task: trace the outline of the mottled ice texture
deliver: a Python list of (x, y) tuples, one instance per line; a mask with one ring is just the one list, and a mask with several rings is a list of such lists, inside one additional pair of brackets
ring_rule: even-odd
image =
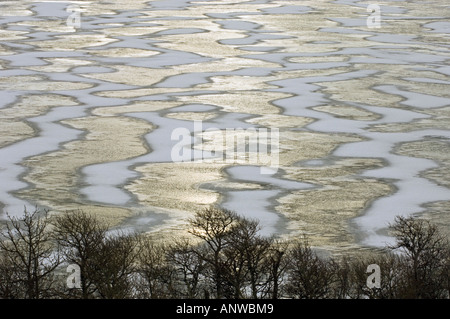
[[(127, 127), (127, 136), (139, 141), (147, 151), (142, 156), (131, 155), (123, 159), (97, 162), (95, 154), (85, 154), (82, 148), (71, 150), (72, 158), (89, 157), (90, 161), (73, 171), (74, 182), (69, 188), (76, 202), (67, 204), (119, 207), (145, 212), (167, 208), (149, 207), (138, 199), (153, 195), (151, 188), (144, 194), (132, 194), (126, 186), (143, 178), (136, 168), (153, 163), (173, 163), (171, 152), (178, 141), (171, 139), (173, 130), (184, 128), (191, 136), (184, 149), (191, 152), (194, 161), (213, 157), (210, 152), (194, 147), (202, 141), (195, 137), (194, 121), (174, 117), (210, 116), (203, 122), (203, 130), (249, 129), (281, 127), (281, 169), (273, 174), (262, 174), (259, 165), (232, 164), (217, 168), (225, 180), (238, 186), (223, 191), (217, 204), (250, 218), (260, 219), (263, 235), (282, 233), (290, 221), (279, 213), (277, 199), (292, 193), (318, 191), (333, 184), (333, 177), (316, 185), (286, 178), (284, 169), (302, 170), (301, 162), (306, 167), (326, 168), (329, 162), (344, 158), (380, 159), (383, 167), (335, 178), (370, 179), (391, 185), (394, 193), (373, 200), (364, 210), (354, 211), (348, 222), (356, 225), (363, 244), (381, 246), (392, 240), (384, 231), (397, 214), (407, 215), (423, 213), (428, 202), (450, 202), (450, 190), (424, 177), (423, 173), (442, 164), (431, 154), (426, 158), (395, 154), (395, 148), (400, 145), (433, 137), (448, 142), (449, 75), (448, 8), (446, 1), (432, 1), (426, 5), (396, 1), (381, 5), (381, 28), (368, 28), (366, 22), (369, 15), (366, 3), (352, 0), (328, 1), (203, 1), (171, 0), (144, 1), (136, 0), (130, 2), (84, 1), (13, 1), (0, 4), (0, 132), (2, 140), (14, 142), (0, 146), (0, 209), (12, 215), (20, 215), (24, 206), (41, 205), (58, 210), (64, 209), (64, 204), (48, 199), (44, 202), (30, 194), (39, 189), (39, 179), (27, 183), (29, 173), (40, 173), (32, 161), (40, 155), (59, 156), (71, 141), (97, 139), (95, 127), (92, 131), (74, 128), (66, 121), (108, 116), (147, 123), (150, 130), (145, 135), (133, 136), (133, 126)], [(59, 105), (41, 109), (31, 107), (9, 112), (23, 97), (50, 93), (70, 98), (75, 105)], [(317, 149), (304, 141), (291, 140), (299, 131), (324, 134), (318, 143), (336, 143), (336, 148), (319, 158), (303, 153), (309, 150), (294, 148), (308, 144), (312, 155)], [(132, 219), (123, 227), (150, 229), (163, 220), (150, 214)], [(66, 26), (70, 5), (78, 6), (81, 20), (79, 28)], [(408, 124), (409, 129), (403, 132), (383, 131), (391, 124)], [(359, 137), (361, 141), (340, 144), (338, 138)], [(132, 68), (136, 73), (117, 74), (120, 67)], [(242, 106), (240, 97), (248, 96), (249, 91), (256, 94)], [(302, 119), (304, 126), (289, 125), (294, 118)], [(30, 130), (23, 138), (17, 135), (25, 126)], [(121, 132), (111, 129), (120, 146)], [(263, 115), (266, 125), (255, 125)], [(201, 188), (193, 177), (191, 188)], [(427, 121), (429, 129), (420, 127), (421, 121)], [(252, 190), (243, 184), (259, 186)], [(53, 190), (46, 189), (50, 199)], [(334, 207), (323, 207), (325, 213)], [(174, 162), (173, 175), (178, 171)]]

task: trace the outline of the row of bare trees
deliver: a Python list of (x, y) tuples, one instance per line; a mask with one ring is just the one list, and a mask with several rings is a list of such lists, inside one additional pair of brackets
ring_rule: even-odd
[[(396, 239), (396, 244), (376, 253), (340, 257), (322, 256), (304, 240), (289, 242), (261, 236), (258, 222), (244, 218), (231, 211), (211, 207), (199, 212), (189, 222), (192, 239), (179, 239), (167, 243), (157, 242), (147, 235), (114, 230), (93, 216), (83, 211), (72, 211), (52, 216), (44, 211), (25, 212), (21, 218), (9, 217), (1, 231), (0, 246), (0, 298), (26, 299), (57, 298), (95, 298), (114, 299), (143, 298), (186, 299), (203, 298), (250, 299), (271, 298), (337, 299), (382, 298), (386, 299), (415, 298), (449, 298), (450, 288), (450, 248), (447, 238), (441, 234), (436, 226), (425, 220), (412, 218), (398, 217), (391, 227), (392, 234)], [(368, 285), (367, 265), (377, 265), (380, 270), (377, 287)]]

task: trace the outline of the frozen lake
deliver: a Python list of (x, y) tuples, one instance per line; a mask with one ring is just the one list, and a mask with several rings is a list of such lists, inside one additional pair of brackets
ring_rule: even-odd
[[(185, 0), (79, 1), (32, 1), (0, 2), (0, 217), (22, 214), (24, 207), (38, 206), (56, 213), (73, 209), (81, 209), (97, 214), (117, 226), (161, 233), (168, 236), (185, 233), (187, 219), (204, 206), (217, 205), (261, 221), (262, 233), (291, 237), (307, 234), (312, 245), (333, 249), (348, 249), (362, 245), (383, 246), (392, 240), (385, 229), (397, 215), (427, 217), (449, 230), (450, 213), (450, 8), (447, 1), (412, 2), (392, 1), (368, 8), (368, 3), (353, 0), (321, 1), (189, 1)], [(239, 151), (232, 153), (226, 138), (235, 141)], [(190, 158), (179, 161), (173, 159), (181, 153)], [(263, 141), (253, 150), (251, 141)], [(250, 161), (257, 152), (257, 161)]]

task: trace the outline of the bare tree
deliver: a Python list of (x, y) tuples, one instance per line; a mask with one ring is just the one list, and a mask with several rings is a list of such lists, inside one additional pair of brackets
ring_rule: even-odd
[(444, 298), (450, 299), (450, 245), (447, 245), (445, 261), (444, 262), (444, 266), (442, 270), (442, 281), (444, 289), (447, 292), (444, 294)]
[[(351, 277), (351, 286), (348, 295), (348, 297), (356, 299), (366, 298), (375, 299), (400, 299), (404, 295), (405, 285), (405, 279), (404, 258), (388, 251), (375, 252), (377, 253), (366, 254), (358, 258), (352, 258), (352, 260), (349, 264)], [(367, 281), (369, 274), (367, 271), (369, 265), (378, 265), (380, 270), (380, 287), (370, 287), (367, 285)]]
[(296, 244), (290, 249), (289, 256), (290, 263), (288, 271), (288, 282), (286, 286), (287, 291), (292, 297), (302, 299), (320, 299), (329, 298), (331, 293), (332, 285), (334, 278), (334, 274), (328, 261), (319, 257), (312, 249), (306, 241), (301, 241)]
[(139, 235), (132, 233), (124, 233), (119, 231), (109, 234), (100, 242), (100, 246), (94, 258), (94, 262), (88, 263), (88, 269), (89, 275), (97, 289), (98, 294), (100, 298), (109, 299), (128, 299), (133, 297), (133, 275), (135, 274), (138, 257), (140, 252), (139, 241)]
[(12, 299), (25, 298), (24, 292), (23, 285), (20, 284), (21, 280), (20, 276), (21, 274), (15, 268), (11, 258), (8, 258), (8, 254), (1, 250), (0, 255), (0, 299)]
[(224, 249), (230, 245), (230, 238), (229, 233), (239, 220), (239, 216), (233, 211), (212, 207), (198, 212), (190, 221), (191, 228), (190, 233), (202, 240), (207, 249), (195, 250), (199, 255), (211, 268), (211, 277), (215, 290), (216, 298), (222, 298), (228, 288), (229, 284), (225, 271), (227, 267), (224, 261)]
[(443, 281), (441, 277), (444, 272), (447, 256), (447, 252), (449, 244), (448, 239), (441, 234), (437, 226), (432, 224), (428, 220), (416, 219), (413, 217), (407, 217), (397, 216), (394, 223), (390, 227), (396, 240), (395, 244), (388, 247), (394, 250), (399, 250), (405, 257), (405, 265), (407, 273), (408, 282), (408, 286), (404, 293), (406, 298), (441, 298), (447, 294), (446, 289), (443, 285)]
[(277, 299), (282, 296), (285, 278), (286, 278), (286, 272), (288, 269), (290, 262), (288, 258), (288, 247), (289, 245), (287, 241), (274, 240), (269, 247), (265, 257), (266, 271), (267, 277), (264, 295), (269, 297), (273, 299)]
[(178, 240), (169, 246), (167, 257), (167, 262), (174, 268), (175, 272), (174, 279), (178, 282), (173, 285), (180, 297), (190, 299), (203, 297), (200, 292), (206, 287), (202, 287), (202, 275), (204, 272), (206, 266), (204, 260), (199, 257), (201, 254), (195, 253), (193, 244), (187, 240)]
[(98, 254), (102, 248), (102, 244), (106, 236), (108, 226), (99, 222), (99, 220), (92, 215), (81, 210), (68, 211), (54, 218), (53, 223), (53, 236), (62, 248), (62, 255), (66, 263), (71, 264), (76, 264), (80, 270), (80, 297), (84, 299), (93, 298), (97, 288), (94, 284), (91, 269), (95, 268), (95, 264), (97, 261)]
[(166, 245), (161, 243), (156, 243), (148, 238), (142, 238), (140, 245), (141, 250), (138, 259), (138, 271), (140, 278), (138, 287), (140, 299), (141, 298), (162, 299), (178, 297), (174, 287), (174, 279), (176, 271), (172, 265), (167, 260), (167, 253), (170, 248)]
[[(112, 229), (95, 217), (80, 210), (67, 212), (51, 217), (44, 211), (25, 212), (21, 218), (10, 217), (0, 232), (0, 298), (104, 298), (108, 299), (143, 298), (307, 298), (311, 299), (326, 298), (346, 299), (351, 298), (395, 299), (406, 298), (450, 298), (450, 248), (448, 239), (441, 234), (436, 226), (425, 220), (410, 218), (398, 217), (390, 228), (396, 240), (394, 245), (367, 254), (363, 253), (338, 259), (321, 257), (309, 244), (307, 240), (286, 241), (260, 235), (260, 226), (257, 221), (242, 217), (231, 211), (212, 207), (199, 212), (190, 221), (190, 233), (201, 241), (177, 240), (169, 244), (155, 242), (151, 237)], [(70, 289), (57, 277), (61, 267), (72, 263), (79, 267), (81, 289)], [(380, 270), (380, 286), (368, 285), (368, 265), (378, 265)]]
[(1, 277), (9, 276), (8, 283), (9, 297), (33, 299), (49, 298), (54, 296), (53, 288), (56, 282), (54, 271), (60, 263), (60, 259), (59, 252), (53, 241), (50, 232), (48, 231), (49, 221), (47, 210), (42, 212), (36, 209), (32, 212), (28, 212), (25, 208), (24, 215), (19, 218), (8, 216), (8, 222), (0, 235), (0, 254), (2, 263), (1, 268), (2, 272), (5, 271)]
[(233, 263), (232, 268), (235, 279), (235, 298), (240, 298), (243, 294), (238, 292), (238, 284), (242, 285), (246, 280), (250, 286), (251, 296), (254, 299), (259, 298), (266, 285), (267, 277), (267, 266), (266, 257), (274, 238), (259, 236), (260, 227), (259, 222), (255, 220), (246, 219), (241, 217), (235, 227), (229, 232), (230, 240), (230, 245), (225, 249)]
[(352, 290), (353, 286), (352, 275), (352, 263), (346, 255), (337, 259), (331, 258), (329, 262), (330, 266), (330, 271), (334, 272), (334, 280), (331, 293), (329, 298), (338, 299), (346, 299), (351, 297), (353, 292)]
[(206, 266), (203, 270), (203, 274), (212, 280), (216, 298), (264, 298), (268, 296), (275, 298), (279, 298), (280, 284), (282, 283), (287, 265), (285, 255), (287, 246), (275, 241), (273, 237), (265, 237), (260, 235), (260, 226), (258, 221), (245, 218), (231, 211), (217, 208), (208, 208), (196, 214), (195, 218), (190, 221), (192, 226), (191, 233), (202, 240), (195, 250), (201, 259), (205, 261)]

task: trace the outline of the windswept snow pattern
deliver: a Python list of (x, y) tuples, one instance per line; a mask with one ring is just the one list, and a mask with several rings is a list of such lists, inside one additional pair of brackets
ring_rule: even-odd
[[(264, 234), (293, 237), (306, 234), (313, 245), (333, 249), (350, 249), (364, 245), (380, 247), (391, 241), (387, 228), (397, 215), (415, 215), (431, 219), (447, 227), (450, 223), (450, 65), (450, 8), (446, 0), (422, 2), (392, 1), (379, 3), (379, 27), (373, 27), (373, 14), (367, 2), (354, 0), (288, 1), (190, 1), (186, 0), (76, 1), (1, 1), (0, 6), (0, 216), (20, 215), (25, 207), (43, 207), (55, 213), (73, 209), (82, 209), (97, 214), (116, 226), (158, 233), (162, 236), (182, 235), (186, 230), (187, 220), (198, 210), (211, 205), (217, 205), (259, 220)], [(261, 174), (260, 167), (243, 162), (219, 162), (198, 160), (217, 146), (217, 135), (229, 129), (255, 130), (264, 128), (279, 130), (279, 168), (271, 174)], [(171, 152), (178, 141), (171, 135), (179, 127), (192, 133), (192, 161), (174, 162)], [(200, 120), (203, 130), (195, 139), (195, 126)]]

